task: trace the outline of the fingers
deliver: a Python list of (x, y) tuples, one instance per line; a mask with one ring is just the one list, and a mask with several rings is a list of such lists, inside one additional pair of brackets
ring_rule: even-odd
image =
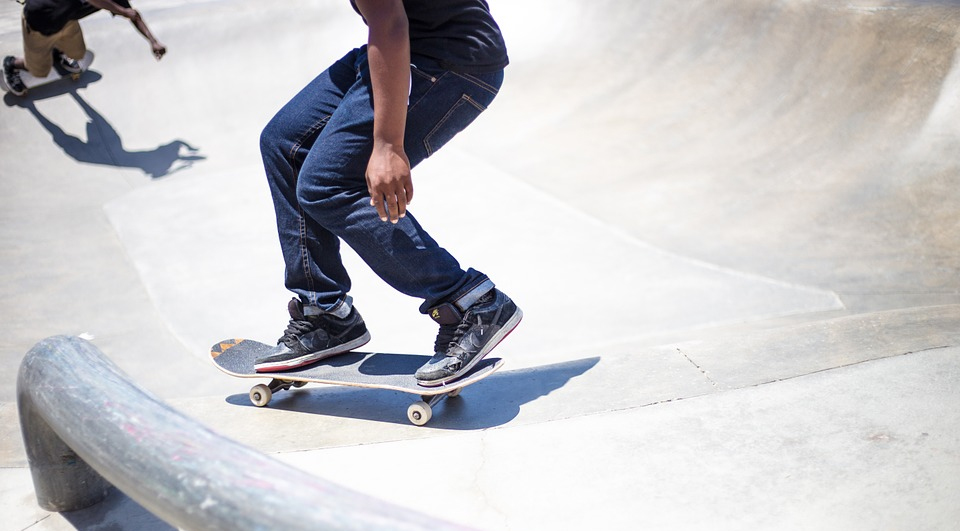
[(376, 145), (368, 163), (365, 175), (371, 199), (371, 204), (376, 210), (381, 221), (386, 222), (396, 223), (406, 215), (407, 206), (412, 198), (413, 188), (409, 162), (401, 147), (389, 145), (377, 149)]
[(150, 39), (150, 44), (152, 53), (156, 60), (161, 60), (167, 51), (166, 47), (161, 43), (155, 39)]
[(412, 196), (412, 187), (406, 188), (406, 187), (392, 193), (380, 194), (374, 192), (371, 196), (371, 204), (376, 210), (381, 221), (395, 223), (406, 216), (406, 210)]

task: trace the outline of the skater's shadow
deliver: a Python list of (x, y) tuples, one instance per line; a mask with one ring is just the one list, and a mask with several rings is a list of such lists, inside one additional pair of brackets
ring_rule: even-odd
[[(131, 151), (124, 148), (120, 136), (110, 123), (78, 93), (78, 89), (101, 78), (99, 74), (88, 70), (77, 83), (53, 83), (30, 91), (28, 97), (20, 98), (7, 94), (4, 99), (7, 106), (17, 106), (28, 110), (51, 135), (55, 143), (69, 156), (80, 162), (128, 168), (137, 168), (152, 178), (159, 178), (187, 168), (206, 157), (200, 154), (197, 148), (179, 139), (146, 151)], [(69, 94), (87, 115), (86, 141), (68, 133), (46, 116), (41, 113), (34, 102), (39, 99), (44, 99)]]

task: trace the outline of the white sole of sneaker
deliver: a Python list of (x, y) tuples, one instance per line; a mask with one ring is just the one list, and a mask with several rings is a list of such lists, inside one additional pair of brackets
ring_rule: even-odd
[(255, 365), (256, 372), (266, 373), (275, 372), (281, 372), (300, 368), (323, 360), (338, 355), (347, 353), (368, 343), (371, 338), (369, 331), (362, 336), (350, 342), (339, 345), (334, 349), (312, 353), (294, 359), (277, 362)]

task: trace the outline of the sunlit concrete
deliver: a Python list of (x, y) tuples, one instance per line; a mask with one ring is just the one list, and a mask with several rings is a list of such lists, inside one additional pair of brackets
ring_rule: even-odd
[[(485, 271), (523, 307), (526, 319), (497, 352), (508, 360), (503, 371), (443, 405), (424, 429), (406, 423), (407, 394), (314, 387), (276, 397), (269, 408), (254, 408), (245, 397), (250, 382), (225, 377), (206, 360), (210, 343), (239, 335), (272, 342), (286, 326), (281, 261), (258, 150), (259, 131), (276, 109), (324, 67), (365, 38), (364, 28), (345, 0), (312, 0), (292, 6), (245, 1), (137, 0), (136, 4), (170, 53), (158, 63), (129, 24), (100, 13), (82, 22), (97, 61), (80, 82), (0, 101), (0, 276), (0, 507), (14, 529), (171, 529), (117, 491), (97, 507), (63, 516), (44, 512), (34, 503), (14, 405), (16, 373), (22, 354), (43, 337), (63, 333), (87, 336), (138, 383), (225, 435), (347, 486), (480, 529), (950, 529), (960, 518), (953, 496), (960, 476), (960, 404), (954, 384), (960, 371), (960, 138), (954, 125), (960, 121), (960, 4), (949, 1), (555, 1), (491, 2), (509, 44), (512, 62), (500, 97), (472, 128), (415, 171), (415, 215), (462, 263)], [(355, 298), (373, 334), (372, 349), (422, 353), (431, 347), (436, 325), (416, 312), (419, 302), (391, 291), (348, 252)], [(18, 3), (0, 3), (0, 54), (20, 53)]]

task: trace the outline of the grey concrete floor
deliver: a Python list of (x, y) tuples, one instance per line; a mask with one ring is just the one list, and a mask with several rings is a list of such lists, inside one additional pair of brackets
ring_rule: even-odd
[[(292, 6), (246, 1), (137, 0), (136, 4), (170, 53), (159, 63), (130, 25), (101, 13), (82, 22), (97, 59), (81, 82), (38, 90), (28, 100), (5, 96), (0, 107), (0, 313), (0, 509), (10, 530), (170, 529), (120, 492), (86, 511), (53, 515), (37, 507), (17, 425), (15, 377), (22, 356), (39, 340), (58, 333), (85, 336), (142, 386), (225, 435), (342, 485), (479, 529), (957, 529), (960, 516), (954, 496), (960, 486), (960, 148), (959, 6), (958, 2), (562, 1), (492, 2), (513, 59), (500, 97), (475, 125), (415, 171), (417, 219), (465, 264), (485, 271), (524, 308), (525, 321), (496, 351), (508, 360), (503, 371), (443, 405), (426, 428), (406, 424), (406, 394), (313, 386), (276, 397), (270, 408), (253, 408), (245, 398), (250, 382), (226, 377), (207, 362), (208, 346), (227, 336), (274, 340), (286, 324), (282, 266), (258, 150), (258, 132), (277, 108), (323, 68), (366, 37), (362, 24), (344, 0), (313, 0)], [(355, 298), (374, 336), (370, 349), (422, 353), (433, 345), (434, 325), (415, 311), (419, 302), (393, 292), (348, 253)], [(0, 3), (0, 53), (21, 53), (18, 3)], [(456, 464), (440, 477), (409, 481), (433, 460)]]

